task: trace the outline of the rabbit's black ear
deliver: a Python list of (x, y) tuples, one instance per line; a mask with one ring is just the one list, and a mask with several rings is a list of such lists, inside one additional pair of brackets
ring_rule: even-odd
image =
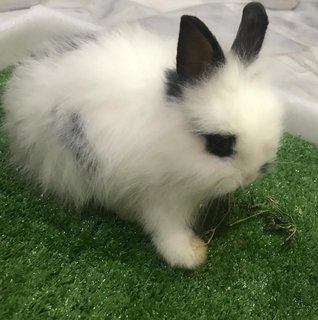
[(245, 63), (249, 63), (253, 61), (257, 56), (261, 49), (265, 35), (268, 24), (268, 18), (265, 9), (261, 3), (255, 2), (251, 2), (244, 7), (241, 22), (235, 39), (231, 48), (234, 53)]
[(183, 81), (191, 82), (203, 76), (208, 71), (212, 70), (214, 67), (225, 63), (225, 58), (222, 49), (214, 36), (200, 19), (193, 16), (185, 15), (181, 17), (179, 37), (177, 51), (177, 71), (179, 78)]

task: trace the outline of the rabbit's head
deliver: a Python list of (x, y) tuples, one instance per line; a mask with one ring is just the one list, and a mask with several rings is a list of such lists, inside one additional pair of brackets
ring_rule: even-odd
[[(214, 36), (209, 30), (198, 18), (191, 16), (183, 16), (181, 20), (177, 54), (176, 72), (170, 71), (167, 75), (168, 81), (167, 94), (182, 107), (193, 131), (204, 139), (206, 151), (216, 163), (227, 162), (227, 167), (238, 173), (234, 178), (239, 186), (249, 184), (266, 171), (275, 158), (282, 132), (282, 107), (274, 92), (255, 62), (263, 42), (268, 23), (268, 19), (264, 8), (261, 4), (252, 2), (245, 6), (239, 29), (229, 54), (225, 56), (219, 44)], [(225, 183), (219, 193), (231, 192), (235, 187)]]

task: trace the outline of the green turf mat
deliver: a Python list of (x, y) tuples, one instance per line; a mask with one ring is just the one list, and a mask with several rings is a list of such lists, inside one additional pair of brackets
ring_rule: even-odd
[[(236, 193), (232, 205), (231, 220), (238, 220), (256, 212), (255, 204), (267, 209), (283, 220), (293, 224), (298, 231), (286, 244), (287, 232), (268, 232), (264, 218), (259, 216), (229, 228), (210, 243), (208, 263), (201, 268), (192, 272), (172, 269), (164, 264), (155, 253), (150, 243), (137, 227), (108, 216), (104, 218), (96, 216), (83, 218), (62, 206), (57, 200), (29, 187), (13, 168), (9, 166), (8, 143), (5, 133), (0, 133), (0, 320), (17, 319), (29, 320), (46, 319), (195, 319), (318, 319), (318, 148), (299, 139), (285, 135), (277, 165), (272, 173), (246, 190)], [(0, 76), (1, 88), (10, 74), (3, 72)], [(0, 124), (4, 115), (0, 108)]]

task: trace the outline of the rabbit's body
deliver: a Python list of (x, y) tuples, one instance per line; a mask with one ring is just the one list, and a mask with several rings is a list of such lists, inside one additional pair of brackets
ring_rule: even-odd
[[(97, 192), (107, 197), (108, 191), (112, 194), (109, 200), (114, 200), (120, 195), (113, 189), (126, 190), (129, 194), (136, 183), (128, 182), (136, 177), (131, 177), (131, 169), (140, 170), (140, 174), (148, 175), (152, 168), (146, 169), (150, 162), (139, 163), (144, 158), (150, 157), (149, 150), (161, 153), (158, 141), (165, 132), (161, 132), (159, 127), (164, 120), (168, 130), (176, 131), (175, 126), (168, 123), (163, 114), (161, 108), (164, 103), (164, 71), (167, 66), (173, 66), (173, 56), (160, 38), (139, 28), (134, 30), (127, 29), (124, 37), (119, 31), (112, 35), (108, 35), (79, 49), (62, 54), (53, 54), (43, 58), (39, 61), (31, 59), (18, 67), (8, 87), (4, 100), (4, 105), (7, 110), (7, 125), (14, 140), (14, 154), (27, 170), (37, 177), (45, 189), (53, 189), (65, 197), (71, 197), (77, 205), (84, 203), (95, 197)], [(77, 147), (83, 149), (78, 157), (87, 157), (86, 162), (94, 163), (94, 167), (87, 170), (86, 165), (73, 156)], [(110, 177), (101, 183), (96, 181), (101, 177), (101, 171), (107, 175), (115, 175), (119, 178), (114, 181)], [(170, 113), (176, 118), (177, 109), (163, 110)], [(149, 52), (148, 41), (153, 40), (151, 47), (155, 52)], [(151, 69), (147, 63), (157, 67)], [(115, 51), (120, 46), (122, 51)], [(85, 143), (85, 147), (78, 145)]]
[[(281, 114), (280, 107), (271, 89), (260, 79), (256, 79), (257, 69), (252, 66), (247, 70), (234, 55), (230, 54), (224, 67), (216, 70), (213, 78), (208, 78), (199, 85), (178, 81), (170, 83), (169, 72), (175, 68), (175, 41), (161, 38), (155, 34), (138, 27), (122, 29), (102, 36), (68, 52), (53, 52), (36, 59), (29, 59), (19, 66), (8, 86), (4, 99), (6, 114), (6, 125), (11, 139), (14, 160), (46, 190), (52, 191), (80, 206), (92, 199), (126, 218), (138, 221), (152, 237), (155, 246), (170, 264), (191, 268), (205, 261), (206, 250), (201, 240), (195, 236), (191, 228), (200, 204), (212, 197), (225, 194), (251, 182), (258, 176), (261, 166), (274, 159), (281, 131)], [(228, 133), (235, 144), (235, 151), (226, 155), (227, 148), (207, 151), (207, 143), (217, 137), (228, 144)]]

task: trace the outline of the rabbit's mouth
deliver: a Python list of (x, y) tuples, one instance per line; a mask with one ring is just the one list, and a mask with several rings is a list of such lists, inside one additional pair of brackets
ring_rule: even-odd
[(244, 177), (242, 185), (244, 187), (246, 187), (256, 180), (260, 175), (257, 173), (254, 173), (250, 174), (245, 177)]
[(263, 164), (259, 169), (254, 172), (250, 172), (245, 175), (243, 179), (243, 185), (244, 187), (249, 185), (260, 177), (261, 177), (267, 173), (269, 172), (272, 167), (272, 163), (270, 162), (266, 162), (268, 163)]
[(215, 194), (219, 195), (219, 196), (227, 194), (233, 192), (242, 186), (242, 182), (240, 178), (236, 176), (227, 176), (229, 177), (224, 177), (218, 181), (217, 182), (214, 187), (214, 190)]

